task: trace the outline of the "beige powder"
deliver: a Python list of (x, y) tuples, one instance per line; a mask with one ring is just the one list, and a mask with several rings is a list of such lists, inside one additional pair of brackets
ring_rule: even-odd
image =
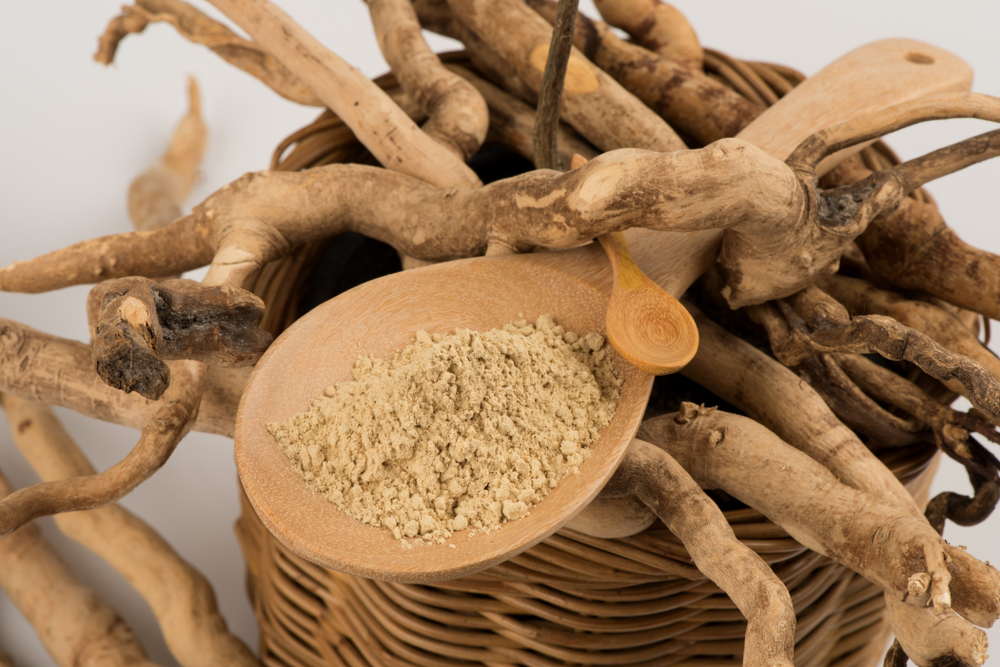
[(328, 388), (308, 411), (267, 427), (310, 486), (360, 522), (389, 528), (397, 538), (418, 536), (438, 542), (465, 528), (494, 529), (504, 521), (521, 518), (566, 475), (577, 472), (602, 427), (611, 421), (621, 382), (616, 376), (602, 336), (592, 333), (581, 337), (560, 327), (548, 316), (541, 316), (534, 325), (524, 321), (484, 333), (465, 330), (449, 335), (418, 332), (415, 341), (389, 361), (360, 357), (353, 371), (354, 381)]

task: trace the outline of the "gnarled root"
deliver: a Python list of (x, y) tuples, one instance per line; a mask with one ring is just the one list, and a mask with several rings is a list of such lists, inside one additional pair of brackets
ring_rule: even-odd
[[(853, 314), (876, 314), (891, 317), (903, 325), (924, 333), (945, 349), (972, 359), (982, 366), (995, 378), (1000, 378), (1000, 360), (978, 340), (974, 333), (952, 314), (930, 303), (908, 299), (897, 294), (880, 289), (861, 279), (837, 276), (818, 282), (820, 287), (844, 305)], [(946, 381), (947, 386), (957, 393), (966, 394), (966, 388), (958, 381)]]
[(989, 626), (1000, 614), (1000, 571), (973, 559), (963, 560), (963, 591), (974, 587), (984, 591), (971, 600), (954, 587), (948, 588), (952, 578), (944, 543), (925, 521), (905, 509), (882, 503), (839, 482), (825, 467), (788, 445), (760, 424), (745, 418), (685, 403), (680, 412), (648, 420), (640, 427), (639, 436), (667, 450), (703, 488), (720, 488), (766, 515), (804, 545), (841, 562), (909, 604), (923, 607), (930, 603), (937, 611), (952, 607), (969, 621)]
[(147, 398), (158, 400), (169, 385), (169, 368), (163, 361), (185, 359), (223, 367), (253, 365), (271, 343), (272, 336), (258, 327), (264, 314), (264, 302), (248, 291), (227, 285), (209, 287), (190, 280), (176, 279), (157, 283), (145, 278), (130, 277), (97, 286), (104, 292), (100, 319), (95, 331), (93, 350), (95, 368), (107, 384), (127, 392), (134, 391)]
[[(155, 418), (162, 404), (133, 394), (124, 393), (107, 385), (94, 370), (91, 347), (82, 343), (46, 334), (9, 320), (0, 319), (0, 392), (67, 408), (89, 417), (138, 429)], [(251, 369), (247, 367), (229, 369), (208, 366), (204, 392), (192, 430), (233, 437), (237, 407)]]
[[(132, 631), (114, 609), (74, 577), (65, 563), (43, 537), (37, 525), (26, 525), (0, 540), (0, 585), (33, 627), (45, 648), (60, 667), (153, 667)], [(0, 501), (11, 493), (11, 487), (0, 473)]]
[(144, 425), (138, 443), (123, 460), (103, 472), (93, 475), (37, 484), (17, 491), (0, 501), (0, 537), (7, 535), (21, 526), (37, 518), (63, 512), (97, 508), (116, 501), (130, 492), (147, 479), (163, 465), (181, 439), (187, 434), (195, 420), (203, 392), (205, 367), (197, 362), (174, 362), (175, 379), (153, 419)]
[(747, 667), (792, 666), (796, 618), (788, 590), (758, 555), (738, 541), (727, 521), (713, 501), (708, 498), (682, 466), (667, 453), (648, 443), (637, 439), (630, 444), (628, 454), (600, 494), (609, 498), (635, 496), (649, 507), (684, 544), (698, 569), (727, 593), (748, 621), (743, 664)]
[[(391, 244), (403, 254), (429, 260), (445, 260), (482, 254), (488, 240), (496, 239), (516, 249), (573, 247), (607, 232), (636, 227), (691, 231), (749, 224), (768, 237), (784, 239), (803, 211), (804, 198), (797, 180), (785, 165), (745, 142), (727, 138), (701, 150), (661, 153), (624, 149), (599, 156), (582, 167), (564, 174), (541, 169), (470, 190), (440, 190), (404, 175), (361, 165), (329, 165), (301, 173), (267, 172), (249, 174), (216, 192), (192, 212), (161, 231), (117, 235), (95, 240), (0, 269), (0, 290), (38, 292), (112, 277), (165, 275), (194, 268), (188, 258), (207, 258), (214, 263), (204, 283), (239, 285), (295, 245), (352, 230)], [(181, 244), (183, 255), (163, 251), (172, 244)], [(718, 199), (723, 190), (733, 199)]]
[[(249, 649), (227, 630), (225, 621), (219, 613), (212, 588), (202, 574), (180, 557), (160, 535), (140, 519), (116, 503), (95, 510), (57, 514), (54, 520), (61, 531), (105, 560), (129, 582), (149, 604), (157, 618), (170, 651), (183, 667), (213, 667), (224, 665), (252, 667), (259, 664)], [(97, 474), (47, 405), (3, 395), (1, 400), (11, 426), (14, 442), (41, 478), (50, 481), (90, 476)]]
[(798, 328), (792, 328), (772, 303), (750, 308), (750, 315), (767, 330), (775, 355), (787, 366), (796, 366), (808, 357), (823, 353), (876, 353), (888, 359), (913, 363), (930, 376), (942, 381), (956, 380), (964, 388), (964, 392), (974, 406), (986, 413), (996, 423), (1000, 423), (1000, 383), (980, 364), (962, 355), (946, 350), (925, 334), (904, 326), (892, 318), (876, 315), (854, 317), (847, 325), (831, 327), (807, 333)]

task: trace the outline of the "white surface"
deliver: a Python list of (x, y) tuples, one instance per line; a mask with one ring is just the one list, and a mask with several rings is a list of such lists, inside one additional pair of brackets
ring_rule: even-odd
[[(121, 0), (91, 0), (81, 3), (6, 3), (4, 40), (0, 41), (0, 156), (0, 265), (30, 258), (80, 240), (129, 230), (124, 197), (128, 182), (158, 156), (185, 107), (185, 76), (195, 73), (201, 85), (210, 139), (203, 180), (190, 199), (192, 205), (245, 171), (266, 169), (272, 149), (282, 137), (312, 119), (317, 112), (285, 101), (201, 47), (188, 44), (169, 27), (158, 24), (122, 42), (116, 65), (106, 69), (90, 60), (99, 35)], [(977, 71), (975, 90), (1000, 95), (1000, 68), (994, 31), (1000, 23), (1000, 3), (954, 2), (945, 10), (929, 3), (846, 0), (835, 4), (759, 0), (751, 2), (676, 3), (696, 28), (703, 43), (740, 57), (784, 63), (810, 74), (857, 45), (887, 37), (910, 37), (931, 42), (964, 57)], [(122, 502), (148, 521), (211, 579), (230, 627), (256, 650), (257, 628), (243, 586), (245, 568), (231, 528), (238, 514), (237, 483), (230, 440), (196, 433), (183, 442), (163, 470)], [(321, 40), (371, 77), (385, 70), (369, 25), (366, 7), (359, 0), (297, 1), (279, 3)], [(930, 187), (948, 221), (968, 242), (1000, 253), (995, 221), (999, 208), (992, 186), (1000, 175), (1000, 160), (933, 183)], [(48, 519), (42, 529), (72, 565), (74, 572), (116, 606), (138, 634), (153, 661), (173, 665), (148, 607), (117, 575), (91, 554), (62, 538)], [(84, 305), (87, 286), (44, 295), (0, 295), (0, 315), (60, 336), (87, 339)], [(98, 469), (114, 464), (133, 446), (137, 432), (59, 410), (66, 424)], [(9, 601), (0, 593), (0, 648), (22, 667), (54, 664)], [(986, 130), (986, 124), (973, 121), (948, 121), (905, 131), (889, 141), (905, 159)], [(981, 558), (1000, 561), (1000, 513), (973, 530), (948, 525), (946, 536)], [(17, 453), (0, 416), (0, 467), (17, 488), (33, 483), (36, 478)], [(967, 492), (969, 485), (963, 474), (946, 461), (934, 489)], [(1000, 646), (1000, 629), (993, 629), (989, 637)], [(591, 3), (585, 0), (583, 10), (596, 17)], [(215, 13), (201, 0), (197, 6)]]

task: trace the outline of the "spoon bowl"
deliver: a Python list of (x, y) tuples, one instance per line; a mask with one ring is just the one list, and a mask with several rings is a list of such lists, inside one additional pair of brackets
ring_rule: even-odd
[(462, 328), (485, 331), (522, 319), (532, 321), (547, 313), (568, 330), (583, 334), (593, 331), (604, 334), (608, 295), (585, 281), (526, 256), (464, 259), (388, 276), (364, 284), (321, 305), (296, 322), (274, 342), (252, 373), (238, 409), (234, 447), (240, 479), (251, 503), (265, 525), (288, 548), (309, 561), (334, 570), (386, 581), (425, 583), (461, 576), (493, 565), (532, 546), (559, 529), (594, 498), (617, 467), (637, 429), (651, 390), (652, 377), (635, 368), (608, 346), (623, 386), (614, 417), (591, 448), (591, 455), (577, 474), (568, 476), (522, 519), (508, 522), (492, 532), (462, 530), (442, 544), (406, 539), (415, 548), (407, 548), (386, 529), (363, 525), (308, 488), (265, 426), (306, 410), (327, 386), (352, 380), (351, 370), (360, 354), (386, 359), (412, 341), (417, 330), (443, 333)]
[(692, 317), (679, 301), (643, 273), (631, 258), (624, 234), (618, 232), (603, 234), (599, 239), (609, 258), (613, 269), (614, 283), (606, 318), (607, 335), (615, 349), (632, 364), (651, 375), (663, 375), (675, 373), (688, 364), (697, 352), (699, 339), (697, 327)]

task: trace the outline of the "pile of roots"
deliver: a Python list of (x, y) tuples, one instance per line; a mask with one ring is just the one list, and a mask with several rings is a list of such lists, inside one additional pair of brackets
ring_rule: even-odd
[[(211, 0), (250, 40), (179, 0), (138, 0), (110, 22), (96, 58), (109, 64), (121, 39), (163, 21), (296, 103), (325, 108), (318, 119), (280, 145), (271, 171), (247, 174), (181, 214), (206, 143), (197, 88), (191, 83), (191, 106), (161, 161), (132, 184), (129, 209), (137, 231), (91, 240), (0, 269), (0, 290), (34, 293), (94, 283), (87, 305), (93, 339), (87, 346), (0, 319), (0, 395), (18, 446), (45, 482), (15, 491), (0, 479), (0, 583), (27, 616), (59, 664), (140, 664), (146, 659), (127, 626), (96, 594), (79, 584), (30, 522), (54, 514), (59, 528), (116, 567), (149, 600), (175, 658), (183, 665), (257, 664), (253, 654), (227, 631), (208, 583), (143, 522), (114, 503), (155, 473), (190, 429), (233, 436), (236, 409), (248, 372), (289, 317), (302, 276), (287, 261), (349, 231), (392, 245), (406, 269), (464, 257), (572, 248), (606, 233), (631, 229), (699, 233), (685, 304), (699, 325), (700, 352), (681, 373), (733, 408), (731, 412), (684, 402), (676, 412), (648, 418), (602, 498), (636, 498), (684, 542), (699, 569), (726, 591), (749, 621), (744, 665), (792, 665), (796, 620), (788, 591), (759, 557), (740, 543), (705, 489), (717, 489), (760, 511), (807, 547), (839, 561), (883, 588), (896, 641), (887, 659), (896, 665), (982, 665), (988, 628), (1000, 615), (1000, 572), (940, 537), (947, 520), (970, 526), (988, 517), (1000, 497), (1000, 462), (981, 441), (1000, 442), (1000, 363), (977, 338), (982, 323), (1000, 317), (1000, 257), (964, 244), (949, 228), (920, 186), (1000, 153), (1000, 131), (990, 132), (900, 164), (881, 143), (847, 158), (840, 152), (925, 120), (966, 117), (1000, 121), (1000, 100), (970, 93), (939, 95), (888, 107), (817, 132), (781, 156), (736, 136), (801, 80), (792, 70), (739, 63), (702, 48), (682, 14), (658, 0), (597, 0), (604, 23), (579, 14), (567, 0), (366, 0), (391, 75), (372, 83), (267, 1)], [(872, 451), (929, 443), (966, 467), (975, 495), (942, 493), (921, 509)], [(100, 473), (91, 468), (46, 404), (142, 429), (137, 445), (121, 462)], [(422, 27), (462, 41), (465, 52), (439, 58), (423, 42)], [(481, 156), (498, 149), (520, 157), (525, 168), (487, 175)], [(209, 265), (202, 283), (177, 278), (182, 272)], [(966, 413), (948, 407), (960, 395), (975, 407)]]

